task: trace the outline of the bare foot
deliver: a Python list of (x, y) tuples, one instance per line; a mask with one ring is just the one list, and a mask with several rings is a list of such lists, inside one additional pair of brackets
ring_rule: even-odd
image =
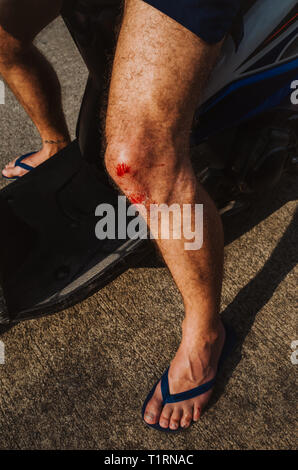
[[(58, 144), (45, 143), (41, 150), (27, 157), (22, 162), (35, 168), (48, 159), (67, 146), (71, 142), (68, 140), (62, 140), (64, 141)], [(16, 159), (6, 165), (2, 172), (2, 175), (9, 178), (12, 178), (24, 176), (29, 171), (15, 165)]]
[[(171, 394), (181, 393), (199, 386), (209, 381), (215, 377), (219, 360), (225, 340), (225, 330), (223, 325), (220, 321), (216, 328), (207, 331), (200, 326), (196, 324), (197, 320), (193, 319), (185, 319), (183, 323), (183, 330), (182, 341), (175, 357), (170, 366), (169, 373), (169, 385)], [(158, 423), (161, 427), (176, 430), (180, 427), (185, 428), (189, 427), (192, 421), (198, 421), (212, 394), (212, 390), (192, 399), (162, 406), (161, 385), (159, 381), (153, 396), (146, 407), (144, 418), (145, 422), (150, 425)]]

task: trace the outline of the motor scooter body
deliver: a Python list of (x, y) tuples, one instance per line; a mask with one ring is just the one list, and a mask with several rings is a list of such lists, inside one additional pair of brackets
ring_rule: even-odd
[(230, 35), (224, 43), (221, 55), (210, 79), (201, 104), (196, 113), (192, 142), (196, 146), (205, 141), (210, 148), (211, 165), (201, 173), (200, 180), (213, 197), (222, 213), (232, 214), (248, 206), (252, 196), (262, 197), (262, 193), (274, 187), (286, 170), (297, 170), (298, 140), (298, 109), (297, 105), (298, 65), (298, 9), (296, 0), (286, 0), (282, 2), (275, 0), (247, 0), (243, 5), (243, 37), (237, 49)]
[[(30, 173), (0, 191), (0, 209), (2, 224), (0, 234), (0, 278), (7, 309), (1, 313), (0, 325), (13, 325), (23, 320), (55, 312), (78, 302), (102, 287), (131, 264), (132, 260), (138, 260), (147, 253), (149, 242), (139, 239), (98, 240), (95, 235), (95, 208), (102, 203), (110, 203), (118, 214), (118, 193), (107, 176), (103, 165), (104, 142), (99, 109), (104, 106), (107, 87), (106, 81), (115, 45), (115, 27), (121, 15), (121, 2), (117, 0), (73, 0), (66, 2), (63, 17), (88, 68), (89, 75), (78, 121), (76, 141)], [(211, 166), (202, 172), (200, 179), (217, 203), (222, 212), (233, 213), (246, 203), (253, 192), (276, 183), (287, 166), (292, 163), (297, 155), (297, 135), (294, 131), (297, 115), (297, 106), (291, 100), (293, 82), (298, 79), (298, 35), (297, 6), (295, 0), (245, 0), (243, 4), (243, 15), (235, 29), (239, 34), (227, 37), (220, 57), (195, 117), (191, 141), (193, 145), (208, 143), (214, 157)]]

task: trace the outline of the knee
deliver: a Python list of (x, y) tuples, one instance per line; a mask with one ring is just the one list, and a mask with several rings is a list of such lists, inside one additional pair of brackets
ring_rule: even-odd
[(131, 138), (126, 137), (122, 139), (111, 139), (108, 143), (105, 155), (105, 162), (107, 171), (110, 176), (118, 186), (122, 187), (128, 179), (131, 185), (140, 178), (146, 159), (146, 152), (143, 147), (141, 142), (138, 140), (133, 141)]
[(156, 134), (152, 128), (145, 131), (147, 132), (140, 132), (137, 128), (133, 127), (135, 133), (133, 137), (125, 136), (109, 139), (105, 156), (105, 161), (107, 172), (120, 189), (125, 193), (142, 188), (148, 192), (156, 185), (158, 181), (163, 180), (165, 186), (168, 180), (176, 178), (181, 166), (181, 153), (177, 149), (177, 145), (169, 135), (165, 132)]

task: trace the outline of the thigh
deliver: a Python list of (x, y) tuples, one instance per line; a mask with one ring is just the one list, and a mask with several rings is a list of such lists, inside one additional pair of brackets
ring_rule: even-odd
[(24, 42), (31, 42), (37, 34), (59, 15), (63, 4), (63, 0), (0, 0), (0, 27), (15, 39)]
[(126, 137), (136, 131), (135, 122), (140, 126), (144, 121), (150, 122), (151, 128), (177, 132), (190, 129), (194, 112), (199, 103), (201, 93), (220, 50), (221, 42), (214, 45), (208, 44), (174, 20), (155, 8), (141, 0), (126, 0), (124, 14), (115, 55), (110, 88), (106, 126), (107, 140), (116, 133)]
[(180, 0), (176, 1), (170, 0), (143, 0), (145, 1), (168, 15), (206, 41), (207, 43), (214, 44), (222, 40), (231, 29), (234, 21), (241, 8), (241, 0)]

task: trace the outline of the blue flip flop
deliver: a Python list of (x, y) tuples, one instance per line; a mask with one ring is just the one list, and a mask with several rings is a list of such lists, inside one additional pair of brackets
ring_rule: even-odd
[[(210, 390), (215, 384), (216, 376), (211, 380), (195, 388), (182, 393), (174, 394), (170, 394), (168, 376), (169, 367), (163, 375), (161, 379), (161, 389), (163, 401), (163, 406), (168, 403), (175, 403), (193, 398), (203, 394)], [(225, 343), (219, 360), (217, 373), (219, 371), (224, 361), (236, 346), (236, 336), (233, 329), (229, 325), (224, 325), (226, 333)], [(143, 421), (146, 425), (156, 430), (169, 433), (176, 433), (184, 430), (181, 427), (176, 430), (172, 430), (169, 428), (162, 428), (158, 423), (151, 425)], [(148, 395), (142, 407), (142, 417), (144, 421), (145, 411), (148, 403), (152, 397), (160, 380), (159, 379)], [(193, 422), (190, 424), (194, 424), (194, 420)]]
[[(31, 171), (35, 168), (23, 162), (24, 159), (36, 153), (37, 152), (31, 152), (22, 156), (17, 159), (14, 166), (16, 167), (20, 167), (28, 171)], [(6, 177), (6, 176), (2, 174), (2, 177), (9, 180), (16, 180), (20, 178), (20, 176), (10, 177)]]

